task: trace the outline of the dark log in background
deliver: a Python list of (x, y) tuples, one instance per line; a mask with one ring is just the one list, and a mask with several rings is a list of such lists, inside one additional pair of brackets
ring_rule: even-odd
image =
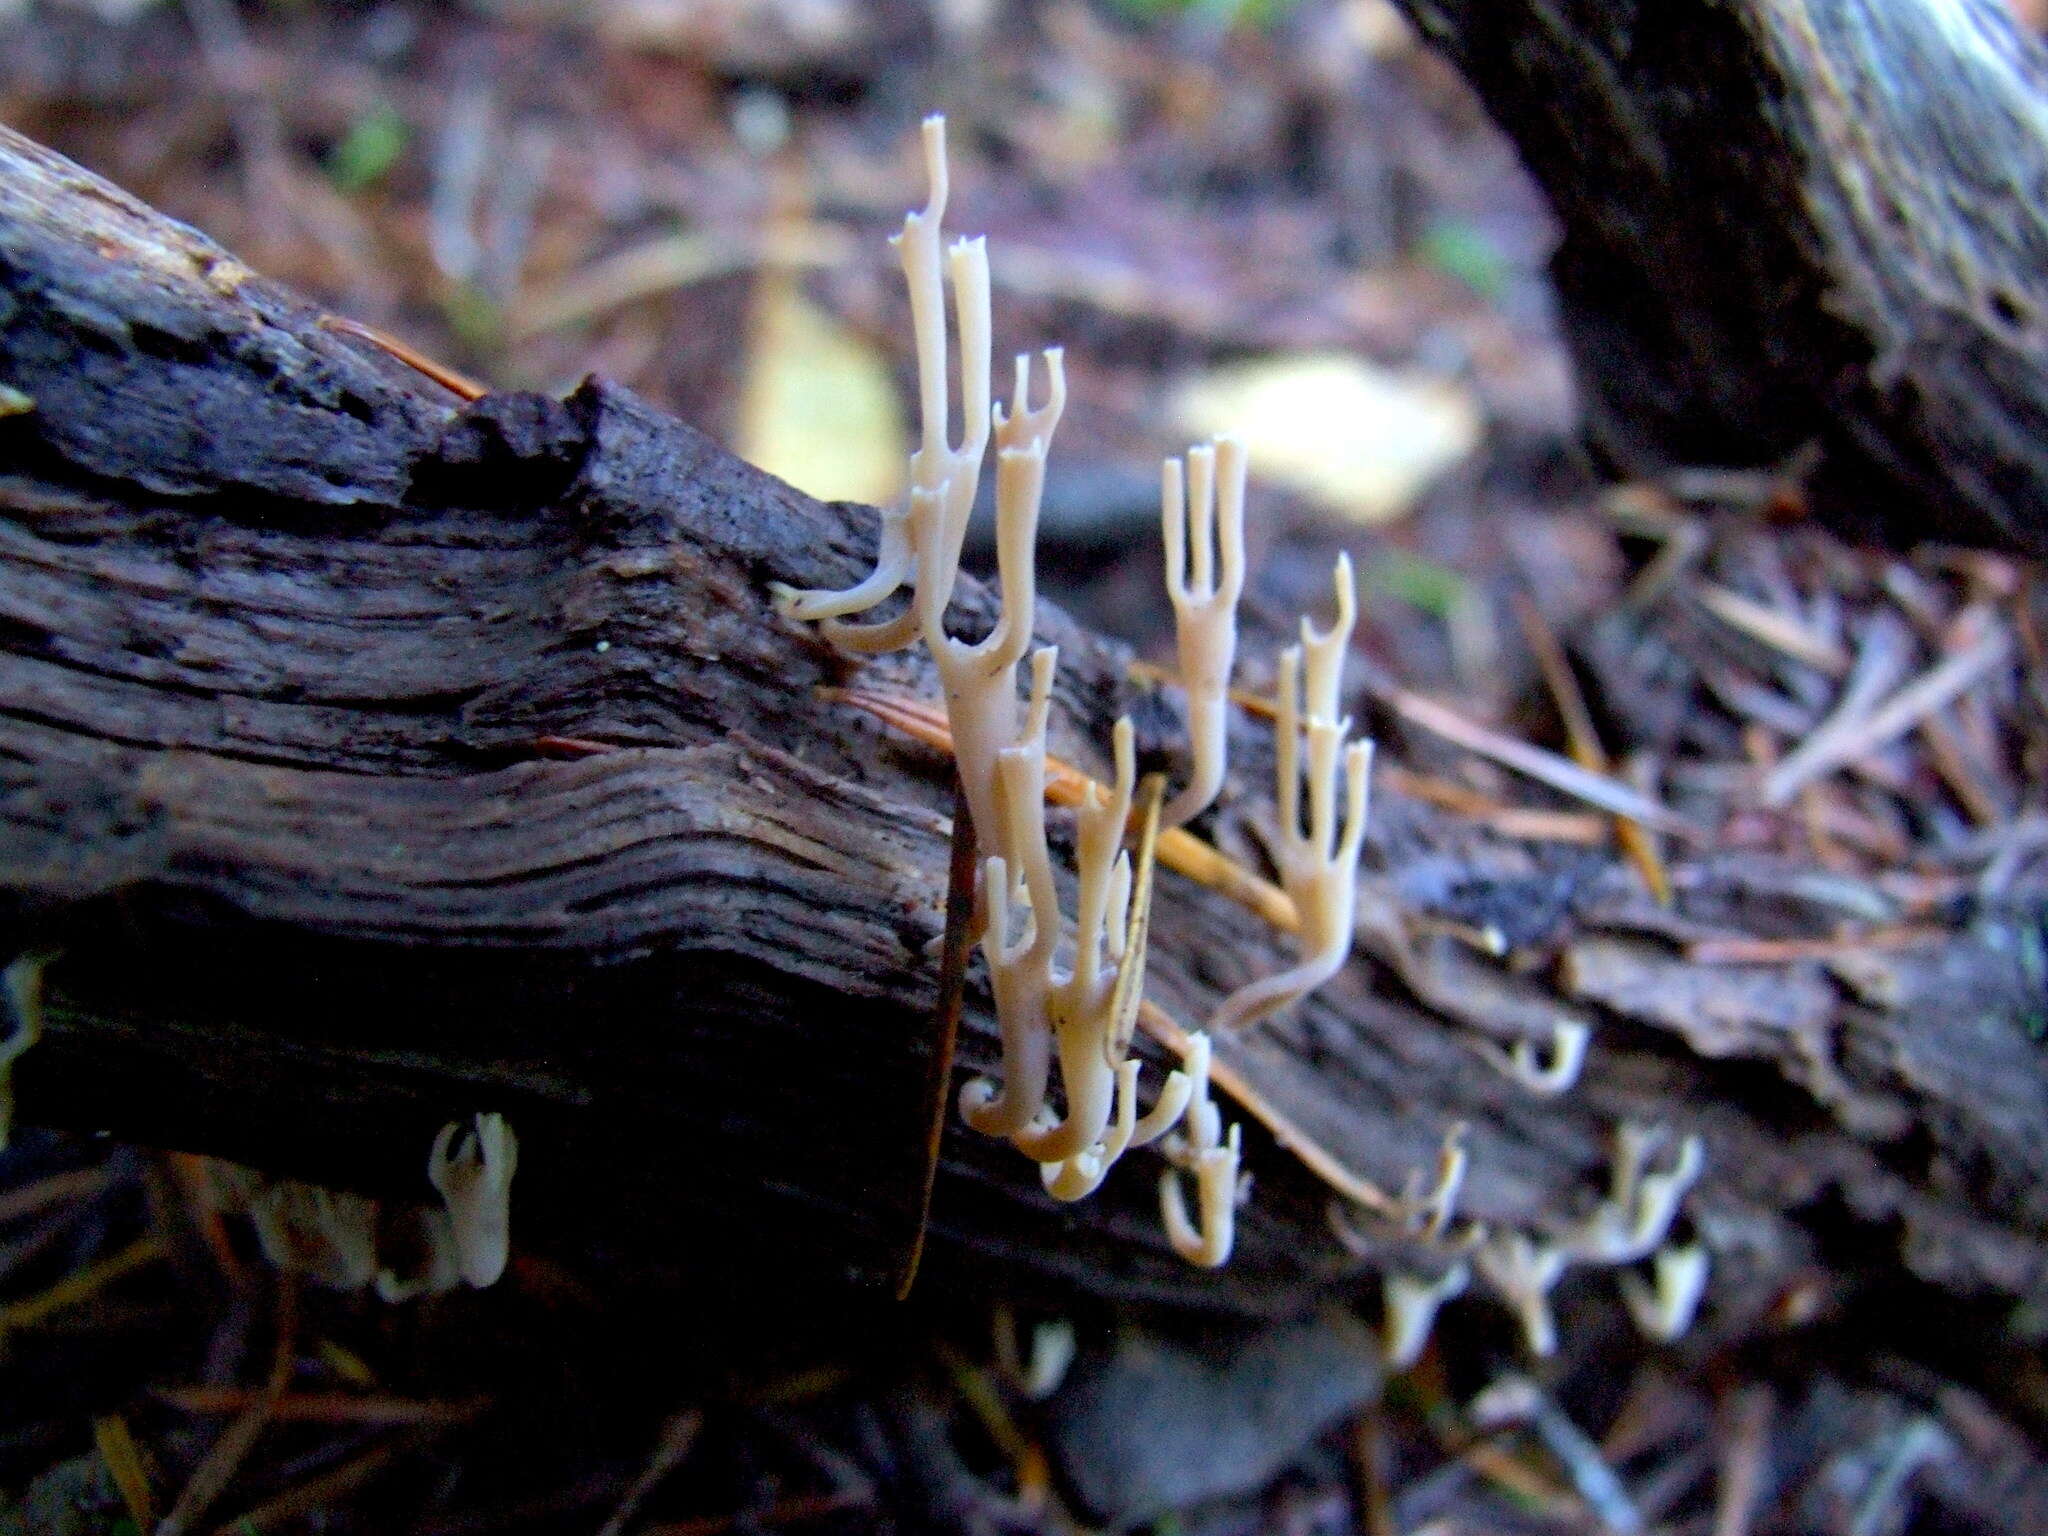
[[(537, 1245), (591, 1239), (700, 1268), (887, 1280), (912, 1225), (945, 845), (944, 762), (816, 696), (846, 664), (769, 608), (769, 583), (840, 586), (866, 569), (873, 511), (814, 503), (612, 386), (462, 403), (207, 243), (13, 135), (0, 143), (0, 373), (19, 409), (0, 422), (0, 881), (17, 941), (60, 943), (48, 1037), (17, 1069), (20, 1115), (383, 1192), (415, 1192), (434, 1127), (476, 1109), (506, 1112), (522, 1136), (519, 1233)], [(1584, 1209), (1603, 1176), (1612, 1127), (1631, 1118), (1703, 1133), (1710, 1159), (1691, 1217), (1716, 1252), (1715, 1329), (1753, 1329), (1789, 1276), (1847, 1244), (1902, 1253), (1918, 1276), (1958, 1291), (2040, 1295), (2048, 1278), (2048, 1070), (2024, 1026), (2034, 1000), (2018, 957), (1987, 924), (1901, 957), (1860, 997), (1808, 964), (1739, 968), (1712, 1038), (1690, 1037), (1653, 994), (1682, 980), (1663, 915), (1619, 863), (1589, 861), (1543, 939), (1568, 965), (1517, 975), (1411, 923), (1454, 869), (1462, 903), (1523, 912), (1552, 879), (1521, 847), (1383, 793), (1368, 853), (1362, 961), (1296, 1017), (1231, 1051), (1241, 1069), (1354, 1169), (1396, 1189), (1456, 1120), (1472, 1125), (1468, 1215), (1523, 1226)], [(1277, 1312), (1360, 1270), (1326, 1232), (1326, 1191), (1265, 1137), (1247, 1138), (1257, 1189), (1230, 1269), (1212, 1276), (1181, 1267), (1158, 1234), (1151, 1165), (1136, 1156), (1091, 1203), (1054, 1207), (1026, 1162), (949, 1126), (930, 1260), (1114, 1296)], [(1154, 923), (1154, 996), (1188, 1021), (1283, 952), (1247, 914), (1166, 874)], [(1123, 708), (1171, 739), (1170, 708), (1136, 695), (1118, 650), (1045, 610), (1039, 631), (1062, 648), (1054, 752), (1087, 763)], [(1675, 870), (1691, 904), (1776, 935), (1829, 932), (1830, 905), (1737, 859), (1685, 854)], [(1530, 1098), (1481, 1062), (1478, 1041), (1543, 1033), (1561, 1016), (1601, 1025), (1584, 1085), (1561, 1101)], [(992, 1024), (974, 991), (961, 1071), (992, 1064)], [(901, 657), (863, 671), (864, 681), (929, 694), (924, 669)], [(1239, 779), (1264, 782), (1262, 748), (1248, 736)], [(986, 622), (988, 599), (970, 587), (962, 621)]]
[(1450, 57), (1509, 135), (1556, 210), (1564, 234), (1551, 266), (1594, 440), (1617, 463), (1639, 470), (1686, 466), (1767, 466), (1818, 447), (1822, 506), (1845, 526), (1882, 529), (1896, 539), (1978, 539), (2048, 553), (2048, 53), (1997, 0), (1567, 0), (1525, 5), (1472, 0), (1397, 0), (1428, 40)]

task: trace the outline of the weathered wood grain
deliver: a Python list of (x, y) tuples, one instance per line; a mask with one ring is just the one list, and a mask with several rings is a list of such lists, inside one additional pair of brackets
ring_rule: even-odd
[(1774, 465), (1817, 446), (1823, 509), (1847, 526), (2048, 551), (2048, 51), (1996, 0), (1402, 0), (1401, 7), (1471, 82), (1543, 187), (1563, 227), (1552, 268), (1594, 442), (1631, 468)]

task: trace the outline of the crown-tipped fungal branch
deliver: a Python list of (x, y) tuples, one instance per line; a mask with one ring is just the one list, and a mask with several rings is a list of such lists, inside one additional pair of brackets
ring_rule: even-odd
[[(1372, 742), (1345, 742), (1350, 720), (1339, 715), (1342, 664), (1355, 618), (1355, 586), (1348, 554), (1339, 554), (1333, 574), (1337, 613), (1329, 629), (1318, 630), (1306, 616), (1301, 621), (1301, 643), (1282, 652), (1279, 665), (1278, 704), (1274, 730), (1278, 827), (1271, 851), (1283, 887), (1299, 911), (1298, 964), (1240, 987), (1223, 1001), (1210, 1022), (1214, 1033), (1238, 1032), (1278, 1011), (1331, 979), (1349, 957), (1355, 920), (1357, 871), (1366, 823)], [(1305, 830), (1301, 812), (1304, 735), (1309, 804)], [(1336, 807), (1340, 760), (1346, 798), (1341, 830)]]
[(1652, 1281), (1625, 1270), (1619, 1278), (1623, 1299), (1643, 1333), (1665, 1343), (1685, 1332), (1695, 1315), (1709, 1275), (1709, 1257), (1703, 1244), (1671, 1245), (1666, 1242), (1682, 1201), (1704, 1169), (1704, 1146), (1696, 1134), (1682, 1137), (1668, 1167), (1652, 1168), (1649, 1163), (1665, 1133), (1659, 1128), (1625, 1123), (1618, 1128), (1608, 1193), (1590, 1215), (1557, 1235), (1541, 1237), (1513, 1230), (1490, 1233), (1472, 1254), (1477, 1273), (1517, 1316), (1529, 1351), (1540, 1357), (1554, 1352), (1558, 1341), (1549, 1296), (1569, 1266), (1626, 1267), (1652, 1255)]
[[(1114, 1074), (1099, 1045), (1068, 1089), (1066, 1135), (1057, 1139), (1043, 1122), (1053, 1049), (1058, 1042), (1063, 1067), (1070, 1065), (1068, 1045), (1058, 1026), (1064, 1020), (1077, 1035), (1091, 1011), (1105, 1010), (1114, 978), (1103, 984), (1106, 931), (1114, 926), (1120, 948), (1122, 922), (1110, 922), (1110, 897), (1127, 899), (1128, 881), (1114, 872), (1129, 869), (1115, 849), (1129, 808), (1133, 766), (1127, 723), (1118, 733), (1117, 787), (1107, 795), (1092, 784), (1081, 813), (1080, 915), (1073, 969), (1063, 981), (1054, 976), (1054, 960), (1061, 932), (1061, 914), (1046, 836), (1044, 800), (1044, 738), (1056, 650), (1047, 646), (1032, 657), (1032, 694), (1023, 738), (999, 754), (997, 789), (1001, 818), (996, 833), (1002, 852), (985, 860), (983, 885), (990, 914), (981, 945), (989, 970), (1004, 1046), (1003, 1085), (978, 1077), (964, 1086), (959, 1104), (964, 1121), (984, 1134), (1018, 1140), (1032, 1135), (1042, 1147), (1038, 1161), (1060, 1161), (1094, 1142), (1108, 1124), (1111, 1094), (1097, 1089), (1095, 1066)], [(1021, 909), (1022, 932), (1011, 938), (1017, 909)], [(1055, 1149), (1044, 1144), (1070, 1137), (1075, 1144)], [(1103, 823), (1113, 814), (1116, 823), (1105, 840)], [(1081, 1137), (1077, 1129), (1093, 1124), (1093, 1132)]]
[[(963, 541), (990, 432), (991, 323), (985, 241), (961, 241), (949, 252), (944, 249), (942, 227), (949, 191), (944, 118), (934, 114), (921, 127), (929, 194), (924, 209), (907, 213), (902, 231), (892, 238), (906, 278), (915, 340), (921, 422), (920, 446), (911, 456), (911, 494), (922, 490), (944, 504), (940, 526), (958, 526)], [(779, 610), (798, 622), (823, 622), (828, 638), (841, 649), (861, 654), (879, 654), (905, 647), (917, 638), (920, 619), (914, 608), (881, 624), (851, 625), (843, 620), (881, 604), (907, 580), (931, 581), (930, 549), (920, 544), (914, 524), (914, 502), (907, 499), (902, 507), (884, 512), (875, 572), (843, 591), (799, 590), (779, 584), (773, 589)], [(963, 401), (960, 444), (949, 443), (944, 287), (947, 274), (952, 276), (959, 330)]]
[(1382, 1342), (1388, 1366), (1397, 1371), (1407, 1369), (1418, 1360), (1426, 1346), (1438, 1312), (1444, 1304), (1462, 1294), (1469, 1286), (1471, 1271), (1469, 1262), (1461, 1260), (1434, 1278), (1419, 1277), (1399, 1270), (1387, 1270), (1382, 1279), (1383, 1315)]
[[(1063, 922), (1045, 825), (1045, 728), (1056, 653), (1045, 647), (1033, 656), (1031, 698), (1022, 738), (1001, 754), (997, 784), (1002, 853), (987, 860), (983, 877), (990, 918), (982, 940), (1004, 1042), (1004, 1083), (975, 1078), (961, 1090), (962, 1119), (985, 1134), (1005, 1137), (1040, 1164), (1045, 1187), (1058, 1199), (1083, 1199), (1127, 1149), (1154, 1141), (1176, 1122), (1192, 1087), (1184, 1073), (1171, 1073), (1151, 1113), (1139, 1118), (1136, 1108), (1137, 1063), (1130, 1059), (1123, 1013), (1135, 1010), (1142, 983), (1143, 947), (1136, 943), (1130, 858), (1121, 847), (1133, 800), (1135, 747), (1129, 719), (1118, 720), (1114, 735), (1115, 786), (1089, 785), (1077, 814), (1077, 897), (1071, 966), (1062, 976), (1054, 966)], [(1066, 1100), (1064, 1116), (1054, 1113), (1047, 1097), (1054, 1049)]]
[(1657, 1128), (1624, 1123), (1616, 1133), (1616, 1148), (1608, 1195), (1586, 1219), (1566, 1234), (1562, 1244), (1572, 1257), (1592, 1264), (1627, 1265), (1645, 1258), (1663, 1244), (1684, 1197), (1704, 1169), (1704, 1147), (1697, 1134), (1682, 1137), (1668, 1169), (1652, 1170), (1648, 1162), (1662, 1134)]
[(1515, 1041), (1509, 1050), (1485, 1041), (1480, 1049), (1488, 1061), (1531, 1093), (1544, 1097), (1555, 1097), (1568, 1092), (1578, 1083), (1592, 1038), (1592, 1029), (1582, 1022), (1561, 1019), (1553, 1022), (1548, 1062), (1541, 1061), (1536, 1041), (1526, 1037)]
[(437, 1135), (428, 1160), (428, 1178), (444, 1202), (454, 1241), (456, 1266), (463, 1280), (475, 1287), (491, 1286), (502, 1274), (508, 1260), (510, 1187), (517, 1165), (517, 1140), (501, 1114), (477, 1114), (472, 1129), (464, 1130), (454, 1121), (443, 1126)]
[(1688, 1331), (1697, 1314), (1711, 1270), (1708, 1253), (1703, 1244), (1659, 1247), (1652, 1259), (1652, 1280), (1646, 1283), (1636, 1272), (1624, 1270), (1619, 1277), (1622, 1298), (1639, 1330), (1654, 1342), (1671, 1343)]
[(1000, 848), (991, 841), (1005, 818), (995, 785), (1001, 756), (1020, 741), (1016, 669), (1030, 643), (1035, 617), (1035, 543), (1048, 451), (1066, 399), (1062, 353), (1053, 348), (1045, 353), (1049, 382), (1048, 400), (1036, 410), (1028, 408), (1029, 356), (1018, 356), (1011, 412), (997, 411), (996, 541), (1001, 603), (998, 619), (983, 638), (973, 643), (947, 635), (943, 617), (955, 587), (974, 487), (969, 480), (964, 506), (953, 494), (954, 482), (946, 482), (935, 492), (912, 490), (913, 514), (925, 577), (919, 584), (913, 608), (927, 649), (939, 674), (964, 792), (978, 829), (983, 857)]
[(1227, 750), (1227, 693), (1237, 642), (1236, 612), (1245, 575), (1244, 511), (1248, 457), (1241, 441), (1223, 436), (1210, 445), (1191, 447), (1183, 460), (1169, 457), (1162, 462), (1162, 531), (1167, 589), (1175, 614), (1180, 681), (1185, 691), (1193, 775), (1163, 809), (1162, 826), (1179, 828), (1210, 806), (1223, 784)]
[[(1204, 1032), (1191, 1035), (1184, 1070), (1192, 1086), (1183, 1116), (1183, 1130), (1165, 1139), (1163, 1151), (1169, 1165), (1159, 1176), (1162, 1217), (1170, 1243), (1182, 1258), (1200, 1267), (1216, 1268), (1228, 1259), (1234, 1240), (1235, 1209), (1240, 1197), (1241, 1125), (1234, 1124), (1223, 1133), (1220, 1112), (1209, 1095), (1211, 1041)], [(1196, 1178), (1196, 1218), (1190, 1220), (1179, 1175), (1184, 1170)]]
[(1571, 1260), (1563, 1249), (1518, 1230), (1492, 1233), (1474, 1252), (1473, 1262), (1480, 1276), (1517, 1317), (1528, 1352), (1538, 1357), (1548, 1357), (1557, 1351), (1557, 1331), (1549, 1297)]

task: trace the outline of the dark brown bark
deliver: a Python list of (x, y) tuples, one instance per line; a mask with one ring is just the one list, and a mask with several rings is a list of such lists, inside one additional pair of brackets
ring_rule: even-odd
[[(611, 385), (463, 404), (173, 224), (38, 147), (0, 131), (0, 375), (15, 409), (0, 425), (0, 911), (18, 943), (56, 941), (49, 1034), (17, 1068), (20, 1115), (375, 1190), (416, 1192), (434, 1128), (472, 1110), (504, 1111), (522, 1138), (517, 1227), (529, 1243), (597, 1242), (701, 1272), (889, 1275), (905, 1249), (920, 1186), (925, 1062), (946, 862), (944, 761), (816, 695), (846, 664), (770, 608), (768, 584), (842, 585), (863, 571), (875, 521), (868, 508), (817, 505)], [(1620, 1120), (1661, 1120), (1706, 1136), (1710, 1168), (1692, 1207), (1716, 1254), (1719, 1325), (1748, 1328), (1782, 1280), (1850, 1231), (1945, 1286), (2038, 1291), (2048, 1250), (2048, 1071), (2025, 1031), (2026, 977), (1992, 923), (1886, 960), (1858, 991), (1811, 963), (1689, 971), (1665, 944), (1682, 926), (1604, 858), (1577, 867), (1568, 903), (1532, 852), (1383, 794), (1363, 883), (1362, 960), (1296, 1017), (1229, 1050), (1231, 1059), (1341, 1160), (1394, 1189), (1455, 1120), (1473, 1126), (1469, 1215), (1536, 1226), (1587, 1206)], [(1054, 1207), (1027, 1162), (954, 1126), (946, 1135), (928, 1265), (979, 1263), (1101, 1294), (1271, 1312), (1359, 1270), (1327, 1235), (1324, 1188), (1267, 1138), (1247, 1140), (1257, 1187), (1231, 1268), (1212, 1276), (1181, 1267), (1158, 1235), (1151, 1162), (1135, 1154), (1091, 1203)], [(1190, 1021), (1283, 951), (1244, 911), (1165, 873), (1153, 926), (1154, 996)], [(1845, 888), (1704, 855), (1678, 864), (1688, 908), (1769, 933), (1830, 932)], [(1061, 646), (1054, 752), (1089, 763), (1113, 713), (1139, 704), (1116, 650), (1046, 609), (1039, 635)], [(1479, 1061), (1477, 1042), (1543, 1032), (1561, 1015), (1602, 1024), (1585, 1083), (1560, 1100), (1531, 1098)], [(1452, 883), (1557, 965), (1524, 973), (1478, 958), (1413, 921)], [(962, 1072), (992, 1064), (992, 1030), (977, 965), (962, 1037)], [(870, 685), (929, 693), (921, 664), (896, 657), (862, 673)], [(970, 585), (962, 622), (986, 623), (991, 604)]]
[(1775, 465), (1813, 443), (1822, 450), (1821, 506), (1846, 525), (2048, 551), (2048, 57), (1997, 0), (1399, 0), (1404, 9), (1471, 82), (1546, 191), (1564, 230), (1552, 267), (1594, 441), (1626, 467)]

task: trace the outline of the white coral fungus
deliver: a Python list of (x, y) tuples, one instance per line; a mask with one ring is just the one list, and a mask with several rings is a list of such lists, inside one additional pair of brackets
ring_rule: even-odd
[[(1226, 1132), (1208, 1093), (1209, 1038), (1197, 1034), (1181, 1069), (1169, 1073), (1148, 1113), (1138, 1113), (1138, 1065), (1128, 1052), (1142, 991), (1150, 867), (1135, 871), (1122, 845), (1132, 816), (1135, 747), (1128, 719), (1115, 726), (1113, 784), (1090, 787), (1077, 814), (1077, 905), (1068, 927), (1055, 881), (1045, 822), (1046, 729), (1056, 652), (1044, 647), (1032, 655), (1029, 703), (1020, 710), (1016, 670), (1029, 647), (1035, 619), (1035, 540), (1049, 448), (1067, 395), (1061, 351), (1045, 351), (1046, 398), (1031, 405), (1031, 359), (1020, 355), (1008, 407), (992, 402), (988, 256), (982, 240), (943, 241), (948, 187), (943, 119), (932, 117), (922, 127), (929, 194), (895, 240), (910, 296), (922, 428), (902, 506), (884, 512), (874, 571), (844, 591), (774, 589), (779, 610), (794, 620), (820, 623), (828, 641), (854, 654), (876, 654), (923, 641), (938, 673), (963, 795), (975, 828), (981, 951), (988, 966), (1002, 1042), (1001, 1077), (976, 1077), (960, 1093), (960, 1114), (976, 1130), (1008, 1140), (1040, 1165), (1044, 1189), (1062, 1201), (1090, 1195), (1125, 1151), (1159, 1140), (1185, 1118), (1187, 1132), (1169, 1142), (1161, 1205), (1171, 1244), (1193, 1262), (1214, 1267), (1229, 1257), (1239, 1188), (1239, 1128)], [(1304, 918), (1303, 962), (1237, 1000), (1242, 1025), (1312, 988), (1341, 965), (1350, 945), (1352, 879), (1364, 824), (1367, 747), (1343, 748), (1344, 723), (1336, 717), (1339, 671), (1353, 616), (1349, 563), (1339, 561), (1337, 625), (1321, 633), (1306, 624), (1309, 823), (1301, 830), (1297, 733), (1303, 709), (1291, 698), (1302, 651), (1288, 653), (1281, 751), (1281, 870)], [(1245, 449), (1226, 437), (1162, 467), (1162, 525), (1192, 746), (1191, 780), (1157, 811), (1157, 826), (1175, 828), (1207, 808), (1224, 782), (1228, 686), (1236, 648), (1236, 609), (1244, 583)], [(997, 449), (995, 513), (1000, 612), (986, 636), (970, 643), (944, 627), (990, 437)], [(958, 325), (959, 439), (949, 437), (947, 285)], [(909, 585), (909, 603), (895, 618), (851, 622)], [(1349, 791), (1343, 836), (1336, 834), (1334, 798), (1340, 751)], [(1196, 1179), (1196, 1213), (1187, 1212), (1178, 1171)]]
[(508, 1260), (510, 1187), (517, 1165), (517, 1140), (502, 1115), (477, 1114), (473, 1130), (463, 1130), (455, 1121), (443, 1126), (431, 1148), (427, 1177), (442, 1197), (452, 1231), (457, 1268), (463, 1280), (475, 1287), (491, 1286), (502, 1274)]

